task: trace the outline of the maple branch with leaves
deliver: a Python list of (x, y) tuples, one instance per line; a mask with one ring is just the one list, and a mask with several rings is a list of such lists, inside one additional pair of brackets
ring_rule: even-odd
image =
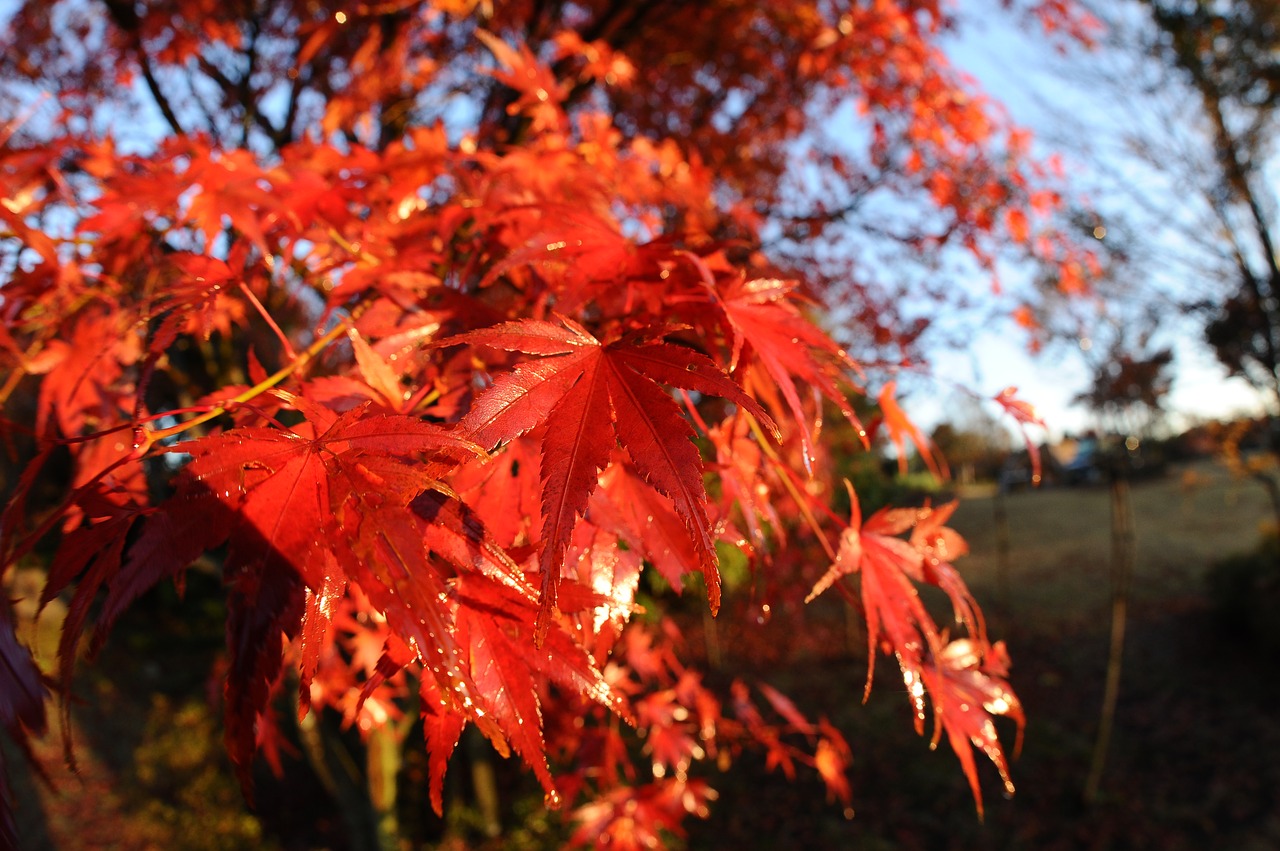
[[(0, 404), (21, 465), (0, 521), (4, 572), (45, 546), (43, 604), (68, 602), (54, 680), (44, 679), (0, 600), (0, 723), (20, 745), (44, 732), (47, 689), (68, 707), (83, 637), (92, 656), (138, 597), (206, 557), (218, 566), (228, 610), (221, 693), (226, 747), (248, 800), (259, 758), (285, 772), (275, 696), (296, 686), (299, 713), (329, 713), (386, 748), (415, 717), (424, 731), (430, 803), (442, 810), (445, 770), (466, 728), (529, 769), (552, 805), (566, 804), (575, 842), (652, 848), (711, 803), (710, 767), (752, 746), (788, 775), (800, 764), (817, 772), (833, 800), (851, 808), (848, 742), (764, 683), (733, 685), (726, 699), (679, 659), (676, 618), (645, 598), (645, 574), (704, 589), (712, 613), (741, 590), (720, 569), (730, 555), (788, 587), (811, 587), (773, 556), (790, 546), (831, 567), (810, 596), (834, 587), (866, 619), (868, 670), (881, 650), (897, 658), (919, 731), (931, 706), (935, 743), (945, 733), (982, 810), (976, 748), (1012, 788), (994, 717), (1023, 722), (1006, 663), (955, 565), (966, 545), (945, 523), (954, 506), (886, 509), (843, 517), (831, 509), (832, 432), (843, 428), (851, 452), (869, 451), (880, 436), (946, 470), (896, 398), (893, 370), (865, 370), (821, 324), (823, 251), (771, 259), (766, 231), (791, 224), (780, 211), (794, 146), (836, 95), (865, 105), (872, 143), (864, 150), (821, 153), (868, 164), (844, 173), (851, 206), (822, 214), (830, 226), (857, 214), (855, 175), (897, 170), (888, 186), (955, 231), (938, 252), (961, 247), (983, 262), (1002, 244), (1036, 250), (1032, 223), (1067, 263), (1088, 266), (1053, 236), (1037, 164), (1009, 148), (1017, 133), (969, 95), (937, 47), (946, 22), (927, 4), (495, 4), (447, 0), (358, 5), (278, 1), (271, 12), (185, 0), (147, 8), (108, 1), (111, 25), (90, 58), (69, 53), (34, 0), (17, 12), (27, 38), (56, 56), (67, 79), (0, 59), (0, 84), (39, 78), (74, 121), (24, 128), (0, 150), (0, 216), (12, 272), (0, 290)], [(97, 128), (139, 71), (167, 125), (134, 151)], [(937, 586), (951, 600), (955, 632), (934, 622), (917, 590)], [(158, 80), (188, 76), (190, 102), (168, 101)], [(51, 498), (42, 484), (55, 456), (68, 470)], [(1038, 420), (1011, 392), (997, 400), (1025, 424)], [(208, 113), (201, 135), (179, 122), (191, 109)], [(5, 808), (0, 846), (17, 831)]]

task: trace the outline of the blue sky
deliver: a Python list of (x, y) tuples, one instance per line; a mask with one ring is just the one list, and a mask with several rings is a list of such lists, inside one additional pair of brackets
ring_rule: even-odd
[[(1111, 102), (1105, 93), (1069, 80), (1086, 78), (1081, 72), (1091, 63), (1108, 61), (1106, 56), (1079, 52), (1057, 57), (1053, 48), (1005, 15), (997, 13), (966, 19), (959, 38), (950, 43), (950, 54), (956, 65), (976, 77), (983, 90), (1006, 107), (1017, 123), (1034, 131), (1041, 153), (1060, 151), (1068, 165), (1068, 172), (1082, 194), (1109, 201), (1126, 196), (1118, 181), (1147, 181), (1156, 197), (1169, 190), (1139, 165), (1120, 157), (1105, 161), (1105, 173), (1087, 162), (1083, 150), (1115, 148), (1123, 118), (1103, 107)], [(1066, 343), (1051, 346), (1041, 357), (1029, 354), (1025, 336), (1011, 321), (976, 330), (969, 349), (965, 353), (937, 352), (932, 366), (943, 381), (964, 384), (984, 393), (1012, 385), (1020, 387), (1020, 395), (1035, 406), (1048, 423), (1052, 435), (1083, 430), (1092, 424), (1088, 412), (1071, 402), (1088, 384), (1088, 373), (1081, 354)], [(1174, 347), (1176, 378), (1168, 405), (1171, 427), (1179, 428), (1199, 419), (1259, 411), (1258, 395), (1243, 381), (1229, 378), (1200, 339), (1198, 326), (1189, 322), (1177, 328), (1169, 322), (1158, 331), (1157, 343)], [(946, 392), (917, 393), (909, 406), (924, 426), (947, 418)], [(1165, 280), (1163, 285), (1175, 290), (1190, 283)], [(1007, 268), (1003, 274), (1015, 282), (1021, 271)], [(985, 280), (974, 280), (975, 288), (987, 286)], [(1174, 207), (1182, 199), (1168, 198)]]

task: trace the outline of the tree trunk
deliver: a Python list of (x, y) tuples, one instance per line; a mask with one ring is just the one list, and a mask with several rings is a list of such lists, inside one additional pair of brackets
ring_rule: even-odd
[(1127, 471), (1120, 470), (1113, 473), (1111, 492), (1111, 519), (1112, 541), (1111, 576), (1111, 633), (1104, 693), (1100, 714), (1099, 728), (1083, 793), (1085, 804), (1093, 804), (1098, 797), (1111, 737), (1113, 732), (1115, 715), (1121, 681), (1128, 603), (1135, 549), (1133, 516)]

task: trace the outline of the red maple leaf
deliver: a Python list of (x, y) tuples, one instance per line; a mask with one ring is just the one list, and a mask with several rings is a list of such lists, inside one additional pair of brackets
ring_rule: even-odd
[(55, 340), (49, 343), (41, 364), (48, 372), (40, 386), (35, 430), (42, 435), (49, 434), (51, 420), (65, 437), (79, 437), (82, 433), (117, 424), (132, 406), (132, 398), (120, 385), (125, 368), (136, 361), (140, 352), (132, 335), (121, 333), (118, 317), (109, 312), (104, 305), (94, 305), (68, 322), (66, 342)]
[[(809, 595), (810, 600), (845, 576), (860, 573), (862, 605), (866, 614), (868, 638), (868, 670), (866, 693), (870, 691), (877, 644), (882, 642), (898, 661), (914, 711), (916, 732), (924, 734), (926, 694), (932, 704), (935, 721), (935, 742), (944, 730), (971, 786), (980, 813), (982, 805), (971, 745), (982, 751), (994, 763), (1010, 791), (1007, 763), (990, 716), (1005, 713), (1022, 724), (1021, 706), (1003, 678), (1006, 668), (1002, 645), (987, 645), (980, 614), (955, 570), (942, 560), (963, 553), (966, 546), (956, 533), (942, 526), (955, 505), (937, 509), (881, 509), (863, 524), (856, 495), (846, 481), (851, 500), (851, 524), (844, 530), (835, 562)], [(978, 637), (947, 642), (921, 601), (913, 580), (937, 583), (950, 595), (958, 618)], [(911, 543), (897, 536), (916, 526)]]
[[(798, 309), (795, 282), (773, 279), (746, 279), (740, 276), (725, 284), (711, 288), (717, 295), (715, 302), (727, 327), (731, 344), (731, 369), (736, 369), (741, 361), (756, 361), (782, 397), (800, 430), (806, 464), (811, 467), (813, 432), (810, 422), (815, 417), (806, 411), (797, 384), (814, 388), (837, 406), (862, 437), (866, 439), (861, 423), (838, 384), (840, 371), (856, 368), (847, 354)], [(705, 277), (713, 281), (709, 269)]]
[(922, 555), (915, 547), (898, 536), (914, 523), (915, 510), (881, 509), (863, 524), (858, 499), (851, 485), (846, 482), (851, 502), (850, 524), (842, 533), (836, 559), (828, 571), (814, 586), (807, 598), (809, 602), (846, 575), (861, 573), (861, 594), (868, 627), (868, 668), (866, 692), (869, 696), (874, 670), (876, 645), (883, 639), (898, 656), (911, 699), (917, 709), (917, 727), (923, 717), (923, 692), (919, 685), (919, 669), (926, 650), (940, 647), (937, 631), (910, 578), (921, 575)]
[[(249, 789), (257, 725), (281, 666), (284, 636), (302, 635), (303, 689), (315, 666), (315, 645), (323, 641), (329, 625), (326, 613), (349, 580), (356, 581), (402, 636), (413, 640), (423, 663), (467, 705), (476, 688), (460, 674), (460, 648), (445, 639), (452, 633), (452, 615), (442, 603), (446, 590), (440, 568), (430, 561), (425, 519), (406, 509), (412, 500), (437, 483), (436, 476), (456, 458), (476, 452), (474, 446), (436, 426), (406, 416), (370, 414), (367, 404), (340, 415), (282, 393), (307, 418), (293, 430), (261, 427), (238, 428), (180, 445), (194, 459), (184, 469), (177, 496), (147, 522), (106, 599), (100, 633), (130, 600), (163, 575), (181, 570), (201, 551), (230, 540), (224, 571), (234, 604), (228, 624), (227, 741), (243, 785)], [(487, 566), (495, 576), (511, 576), (513, 564), (493, 565), (499, 559), (492, 551), (467, 566)], [(449, 538), (448, 512), (435, 512), (445, 517), (433, 532)], [(455, 523), (453, 533), (466, 535)]]
[[(630, 464), (614, 463), (601, 477), (602, 490), (595, 494), (588, 506), (593, 522), (617, 535), (634, 552), (641, 556), (680, 594), (683, 587), (683, 575), (699, 564), (699, 555), (671, 501), (644, 484), (642, 478)], [(709, 586), (718, 581), (718, 574), (707, 574), (704, 568), (703, 575)]]
[(964, 626), (970, 636), (981, 642), (986, 641), (985, 622), (981, 611), (963, 579), (951, 562), (968, 553), (968, 545), (958, 533), (944, 525), (960, 504), (954, 501), (935, 508), (927, 506), (919, 510), (910, 542), (922, 555), (920, 580), (941, 588), (951, 600), (956, 622)]
[(897, 451), (899, 470), (904, 476), (907, 471), (907, 452), (906, 443), (908, 439), (913, 443), (930, 472), (938, 479), (949, 478), (949, 472), (944, 458), (938, 453), (931, 440), (922, 433), (901, 408), (896, 399), (896, 382), (891, 381), (887, 383), (879, 395), (877, 401), (882, 413), (882, 423), (886, 429)]
[(484, 30), (477, 30), (475, 34), (489, 49), (503, 69), (490, 71), (493, 77), (519, 92), (521, 97), (507, 107), (508, 114), (526, 113), (532, 119), (535, 130), (550, 129), (562, 122), (564, 118), (558, 107), (567, 97), (567, 89), (557, 81), (549, 68), (541, 64), (525, 44), (513, 48), (498, 37)]
[(555, 683), (574, 695), (584, 695), (628, 719), (631, 714), (621, 694), (611, 688), (590, 656), (563, 627), (548, 630), (540, 652), (531, 652), (538, 607), (531, 601), (481, 577), (460, 577), (455, 585), (457, 640), (466, 650), (471, 676), (479, 689), (481, 704), (507, 738), (493, 742), (504, 753), (507, 740), (535, 773), (549, 796), (558, 795), (546, 761), (539, 693), (546, 681)]
[(708, 804), (718, 796), (704, 781), (695, 779), (667, 778), (639, 787), (620, 787), (575, 811), (574, 816), (579, 826), (572, 836), (568, 847), (573, 848), (591, 845), (625, 851), (640, 851), (666, 846), (665, 833), (681, 837), (686, 834), (680, 823), (688, 813), (705, 818), (709, 812)]
[(542, 532), (541, 564), (543, 577), (539, 636), (555, 603), (560, 571), (573, 530), (617, 444), (623, 445), (638, 473), (650, 486), (672, 500), (708, 582), (709, 601), (713, 611), (719, 607), (718, 573), (702, 475), (703, 463), (693, 440), (694, 432), (672, 396), (658, 382), (723, 397), (744, 408), (770, 426), (772, 422), (757, 403), (705, 356), (684, 347), (658, 342), (604, 344), (571, 318), (559, 317), (557, 322), (530, 320), (511, 322), (452, 338), (445, 343), (465, 342), (541, 356), (497, 378), (460, 422), (468, 436), (486, 449), (541, 426)]
[(1002, 715), (1014, 719), (1018, 728), (1015, 755), (1020, 748), (1025, 721), (1021, 705), (1006, 681), (1007, 656), (1002, 641), (990, 646), (967, 638), (948, 643), (935, 658), (936, 663), (923, 670), (924, 685), (931, 695), (935, 716), (935, 742), (944, 730), (950, 745), (959, 758), (975, 799), (980, 817), (983, 812), (982, 798), (971, 748), (976, 748), (987, 756), (997, 768), (1007, 793), (1015, 791), (1009, 774), (1007, 761), (993, 722), (993, 716)]

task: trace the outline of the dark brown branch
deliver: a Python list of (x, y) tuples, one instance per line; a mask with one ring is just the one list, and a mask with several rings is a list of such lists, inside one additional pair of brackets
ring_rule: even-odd
[(165, 120), (175, 134), (181, 136), (186, 134), (170, 102), (160, 87), (148, 55), (142, 42), (140, 31), (140, 22), (132, 3), (127, 0), (103, 0), (111, 18), (121, 30), (129, 37), (131, 45), (136, 52), (140, 68), (149, 92)]
[(187, 83), (191, 93), (191, 99), (204, 117), (207, 131), (212, 138), (215, 144), (220, 146), (222, 142), (221, 134), (213, 112), (205, 102), (195, 84), (194, 77), (194, 71), (188, 69), (187, 78)]
[(255, 52), (249, 54), (250, 68), (240, 80), (233, 80), (206, 57), (200, 56), (197, 60), (202, 72), (216, 83), (230, 102), (239, 104), (244, 111), (246, 123), (245, 133), (242, 143), (247, 142), (248, 124), (257, 125), (275, 144), (280, 145), (281, 130), (273, 125), (260, 111), (252, 94), (249, 79), (252, 69)]

